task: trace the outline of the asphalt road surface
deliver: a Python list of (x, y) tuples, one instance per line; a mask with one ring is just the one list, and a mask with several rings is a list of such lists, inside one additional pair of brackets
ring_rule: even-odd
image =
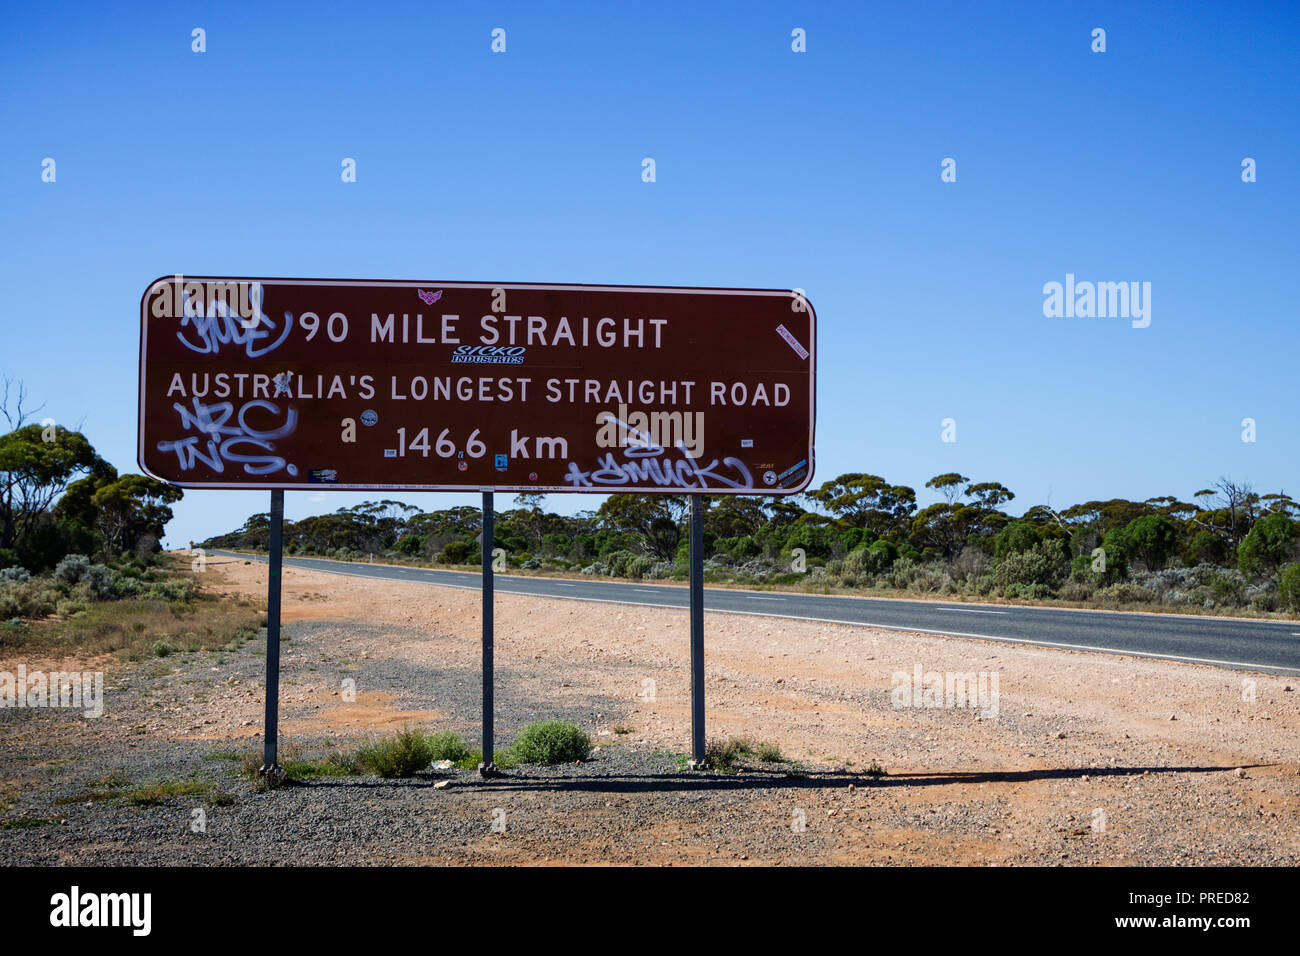
[[(1089, 651), (1125, 654), (1284, 674), (1300, 674), (1300, 622), (1269, 621), (1032, 607), (967, 605), (932, 601), (915, 601), (705, 588), (705, 610), (800, 619)], [(687, 608), (690, 600), (686, 586), (631, 582), (568, 580), (497, 573), (494, 578), (495, 591), (585, 601)], [(370, 577), (479, 590), (481, 574), (286, 556), (285, 566), (362, 577)], [(213, 551), (220, 554), (265, 562), (267, 557)]]

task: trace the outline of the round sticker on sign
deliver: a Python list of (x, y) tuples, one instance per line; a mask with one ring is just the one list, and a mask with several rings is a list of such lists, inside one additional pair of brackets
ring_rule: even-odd
[(458, 470), (463, 472), (467, 470), (468, 466), (467, 462), (462, 460), (458, 462)]
[(374, 426), (378, 421), (378, 414), (372, 409), (366, 409), (361, 414), (360, 419), (363, 425), (368, 426)]
[(775, 484), (777, 480), (777, 476), (775, 472), (770, 470), (764, 472), (763, 479), (764, 483), (769, 486)]

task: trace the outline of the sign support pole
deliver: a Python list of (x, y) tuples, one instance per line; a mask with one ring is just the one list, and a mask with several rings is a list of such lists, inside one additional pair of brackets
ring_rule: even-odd
[(692, 495), (690, 499), (690, 523), (689, 562), (691, 711), (692, 767), (703, 768), (705, 761), (704, 666), (703, 620), (703, 527), (704, 499), (703, 495)]
[(498, 774), (494, 761), (494, 629), (493, 608), (494, 604), (493, 573), (494, 528), (493, 495), (492, 491), (483, 491), (482, 496), (482, 532), (481, 536), (482, 600), (482, 757), (478, 768), (481, 777), (490, 777)]
[(264, 761), (259, 773), (270, 776), (278, 776), (281, 772), (277, 762), (278, 752), (278, 710), (282, 568), (282, 533), (284, 502), (284, 490), (275, 488), (271, 493), (269, 556), (266, 665), (267, 677), (265, 708)]

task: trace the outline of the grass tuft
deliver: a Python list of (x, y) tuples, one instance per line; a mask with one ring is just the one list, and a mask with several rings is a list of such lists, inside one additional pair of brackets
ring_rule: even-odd
[(188, 781), (166, 781), (150, 784), (135, 788), (122, 794), (122, 798), (126, 804), (134, 806), (159, 806), (169, 797), (186, 796), (206, 796), (212, 788), (212, 784), (204, 781), (190, 780)]
[(29, 817), (18, 817), (0, 821), (0, 830), (19, 830), (59, 824), (61, 820)]
[(741, 757), (754, 755), (755, 749), (754, 744), (746, 738), (729, 737), (712, 739), (706, 743), (705, 756), (705, 767), (721, 773), (731, 773), (735, 771), (737, 763)]
[(785, 758), (776, 742), (766, 741), (758, 744), (754, 753), (759, 761), (770, 763), (781, 763), (785, 762)]

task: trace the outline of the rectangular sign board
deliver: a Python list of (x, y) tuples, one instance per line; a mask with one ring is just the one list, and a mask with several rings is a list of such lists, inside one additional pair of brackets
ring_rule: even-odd
[(191, 488), (709, 493), (714, 494), (795, 494), (812, 480), (815, 400), (816, 313), (800, 291), (782, 290), (171, 276), (152, 282), (141, 300), (138, 462), (147, 474)]

